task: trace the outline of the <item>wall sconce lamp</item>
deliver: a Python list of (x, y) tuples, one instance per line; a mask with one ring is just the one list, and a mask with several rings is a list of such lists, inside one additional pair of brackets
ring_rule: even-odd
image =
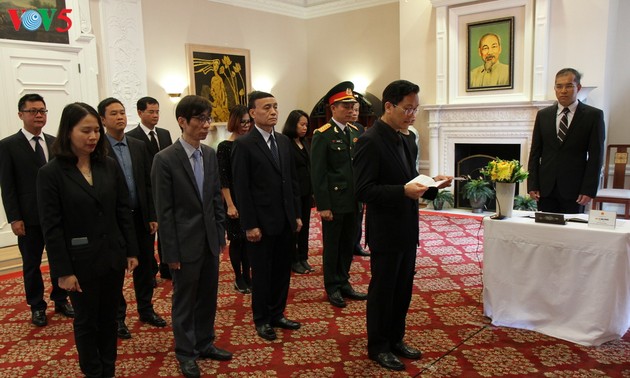
[(169, 97), (172, 102), (177, 102), (181, 98), (183, 90), (186, 86), (186, 81), (183, 76), (175, 75), (170, 76), (166, 77), (162, 80), (161, 85)]
[(181, 93), (168, 93), (169, 97), (172, 99), (177, 99), (181, 97)]

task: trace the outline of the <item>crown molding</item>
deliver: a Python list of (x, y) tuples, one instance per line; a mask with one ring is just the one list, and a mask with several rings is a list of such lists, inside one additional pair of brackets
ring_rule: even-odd
[(218, 3), (283, 15), (303, 19), (308, 19), (340, 13), (391, 3), (398, 3), (400, 0), (334, 0), (330, 1), (316, 0), (209, 0), (207, 1)]

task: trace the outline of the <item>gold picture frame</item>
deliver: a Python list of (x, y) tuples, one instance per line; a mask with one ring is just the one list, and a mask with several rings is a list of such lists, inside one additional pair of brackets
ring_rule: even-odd
[(250, 55), (249, 50), (223, 47), (186, 44), (187, 63), (189, 70), (190, 92), (209, 99), (212, 104), (212, 118), (215, 123), (227, 123), (230, 109), (236, 105), (247, 105), (247, 95), (251, 88), (250, 69)]

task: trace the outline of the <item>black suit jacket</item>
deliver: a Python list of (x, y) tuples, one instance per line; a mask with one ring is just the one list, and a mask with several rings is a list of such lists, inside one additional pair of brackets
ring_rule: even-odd
[(295, 164), (291, 156), (290, 140), (280, 133), (274, 132), (280, 159), (280, 167), (276, 164), (267, 143), (260, 132), (254, 127), (250, 132), (234, 141), (232, 152), (232, 166), (234, 186), (234, 190), (239, 208), (240, 221), (243, 229), (248, 230), (258, 228), (262, 230), (263, 235), (278, 235), (283, 232), (287, 223), (294, 232), (297, 228), (296, 219), (300, 216), (299, 195), (299, 188), (296, 178)]
[(304, 139), (302, 141), (303, 148), (301, 149), (294, 140), (290, 140), (292, 148), (291, 151), (293, 160), (295, 164), (297, 180), (299, 184), (299, 191), (298, 195), (303, 196), (311, 195), (312, 193), (311, 175), (310, 166), (310, 144), (308, 140)]
[[(409, 198), (404, 195), (404, 185), (414, 177), (413, 172), (406, 168), (397, 147), (400, 143), (404, 143), (392, 128), (379, 119), (357, 140), (353, 162), (355, 177), (356, 194), (359, 201), (366, 203), (366, 223), (369, 246), (377, 250), (408, 249), (417, 245), (419, 237), (418, 214), (418, 201)], [(410, 156), (409, 165), (415, 160), (416, 156)]]
[(603, 112), (599, 109), (584, 104), (580, 102), (577, 107), (563, 144), (557, 139), (556, 122), (558, 108), (557, 104), (539, 111), (536, 117), (533, 133), (528, 165), (529, 176), (527, 181), (528, 191), (539, 191), (542, 197), (550, 196), (556, 184), (563, 199), (574, 200), (581, 194), (591, 197), (596, 197), (603, 160), (604, 142), (605, 136)]
[(138, 248), (131, 213), (128, 205), (129, 195), (124, 178), (114, 159), (107, 157), (103, 162), (92, 161), (93, 186), (89, 185), (74, 163), (64, 159), (55, 159), (40, 169), (37, 179), (37, 196), (39, 203), (39, 213), (52, 275), (54, 277), (61, 277), (74, 274), (81, 281), (108, 274), (112, 270), (123, 271), (127, 266), (127, 257), (138, 256)]
[[(36, 181), (37, 173), (40, 168), (39, 158), (24, 134), (20, 131), (0, 141), (0, 183), (2, 194), (2, 198), (8, 222), (19, 220), (24, 221), (25, 225), (40, 225), (36, 194)], [(47, 134), (42, 134), (48, 147), (49, 159), (53, 158), (51, 146), (55, 138)]]
[[(150, 232), (149, 222), (156, 222), (157, 218), (154, 205), (152, 191), (150, 175), (151, 169), (151, 159), (145, 145), (140, 141), (133, 138), (126, 138), (132, 161), (132, 166), (133, 174), (138, 200), (139, 209), (142, 215), (144, 225), (147, 232)], [(115, 159), (122, 173), (122, 168), (110, 143), (109, 139), (104, 138), (109, 151), (109, 155)]]
[(151, 175), (154, 197), (160, 230), (160, 237), (162, 245), (162, 255), (164, 263), (191, 262), (197, 261), (205, 250), (202, 245), (207, 244), (213, 256), (218, 256), (221, 246), (225, 245), (225, 213), (219, 180), (219, 170), (215, 151), (211, 147), (201, 144), (204, 170), (203, 195), (203, 200), (201, 199), (190, 162), (185, 150), (179, 140), (170, 146), (162, 150), (155, 156), (152, 168)]
[[(140, 140), (144, 142), (150, 155), (151, 161), (159, 150), (155, 150), (154, 146), (151, 144), (150, 140), (140, 125), (126, 133), (127, 135)], [(157, 139), (161, 151), (172, 144), (171, 136), (168, 130), (159, 127), (155, 127), (154, 130), (157, 135)]]

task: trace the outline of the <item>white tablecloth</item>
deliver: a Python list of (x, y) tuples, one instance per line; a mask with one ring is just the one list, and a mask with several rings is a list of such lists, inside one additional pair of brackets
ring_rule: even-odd
[(519, 217), (520, 212), (515, 212), (515, 217), (502, 220), (484, 219), (484, 249), (483, 282), (484, 313), (491, 318), (493, 325), (527, 329), (583, 345), (597, 345), (622, 337), (630, 326), (630, 222), (618, 220), (616, 230), (589, 227), (585, 224), (571, 223), (566, 225), (536, 224), (532, 218)]

